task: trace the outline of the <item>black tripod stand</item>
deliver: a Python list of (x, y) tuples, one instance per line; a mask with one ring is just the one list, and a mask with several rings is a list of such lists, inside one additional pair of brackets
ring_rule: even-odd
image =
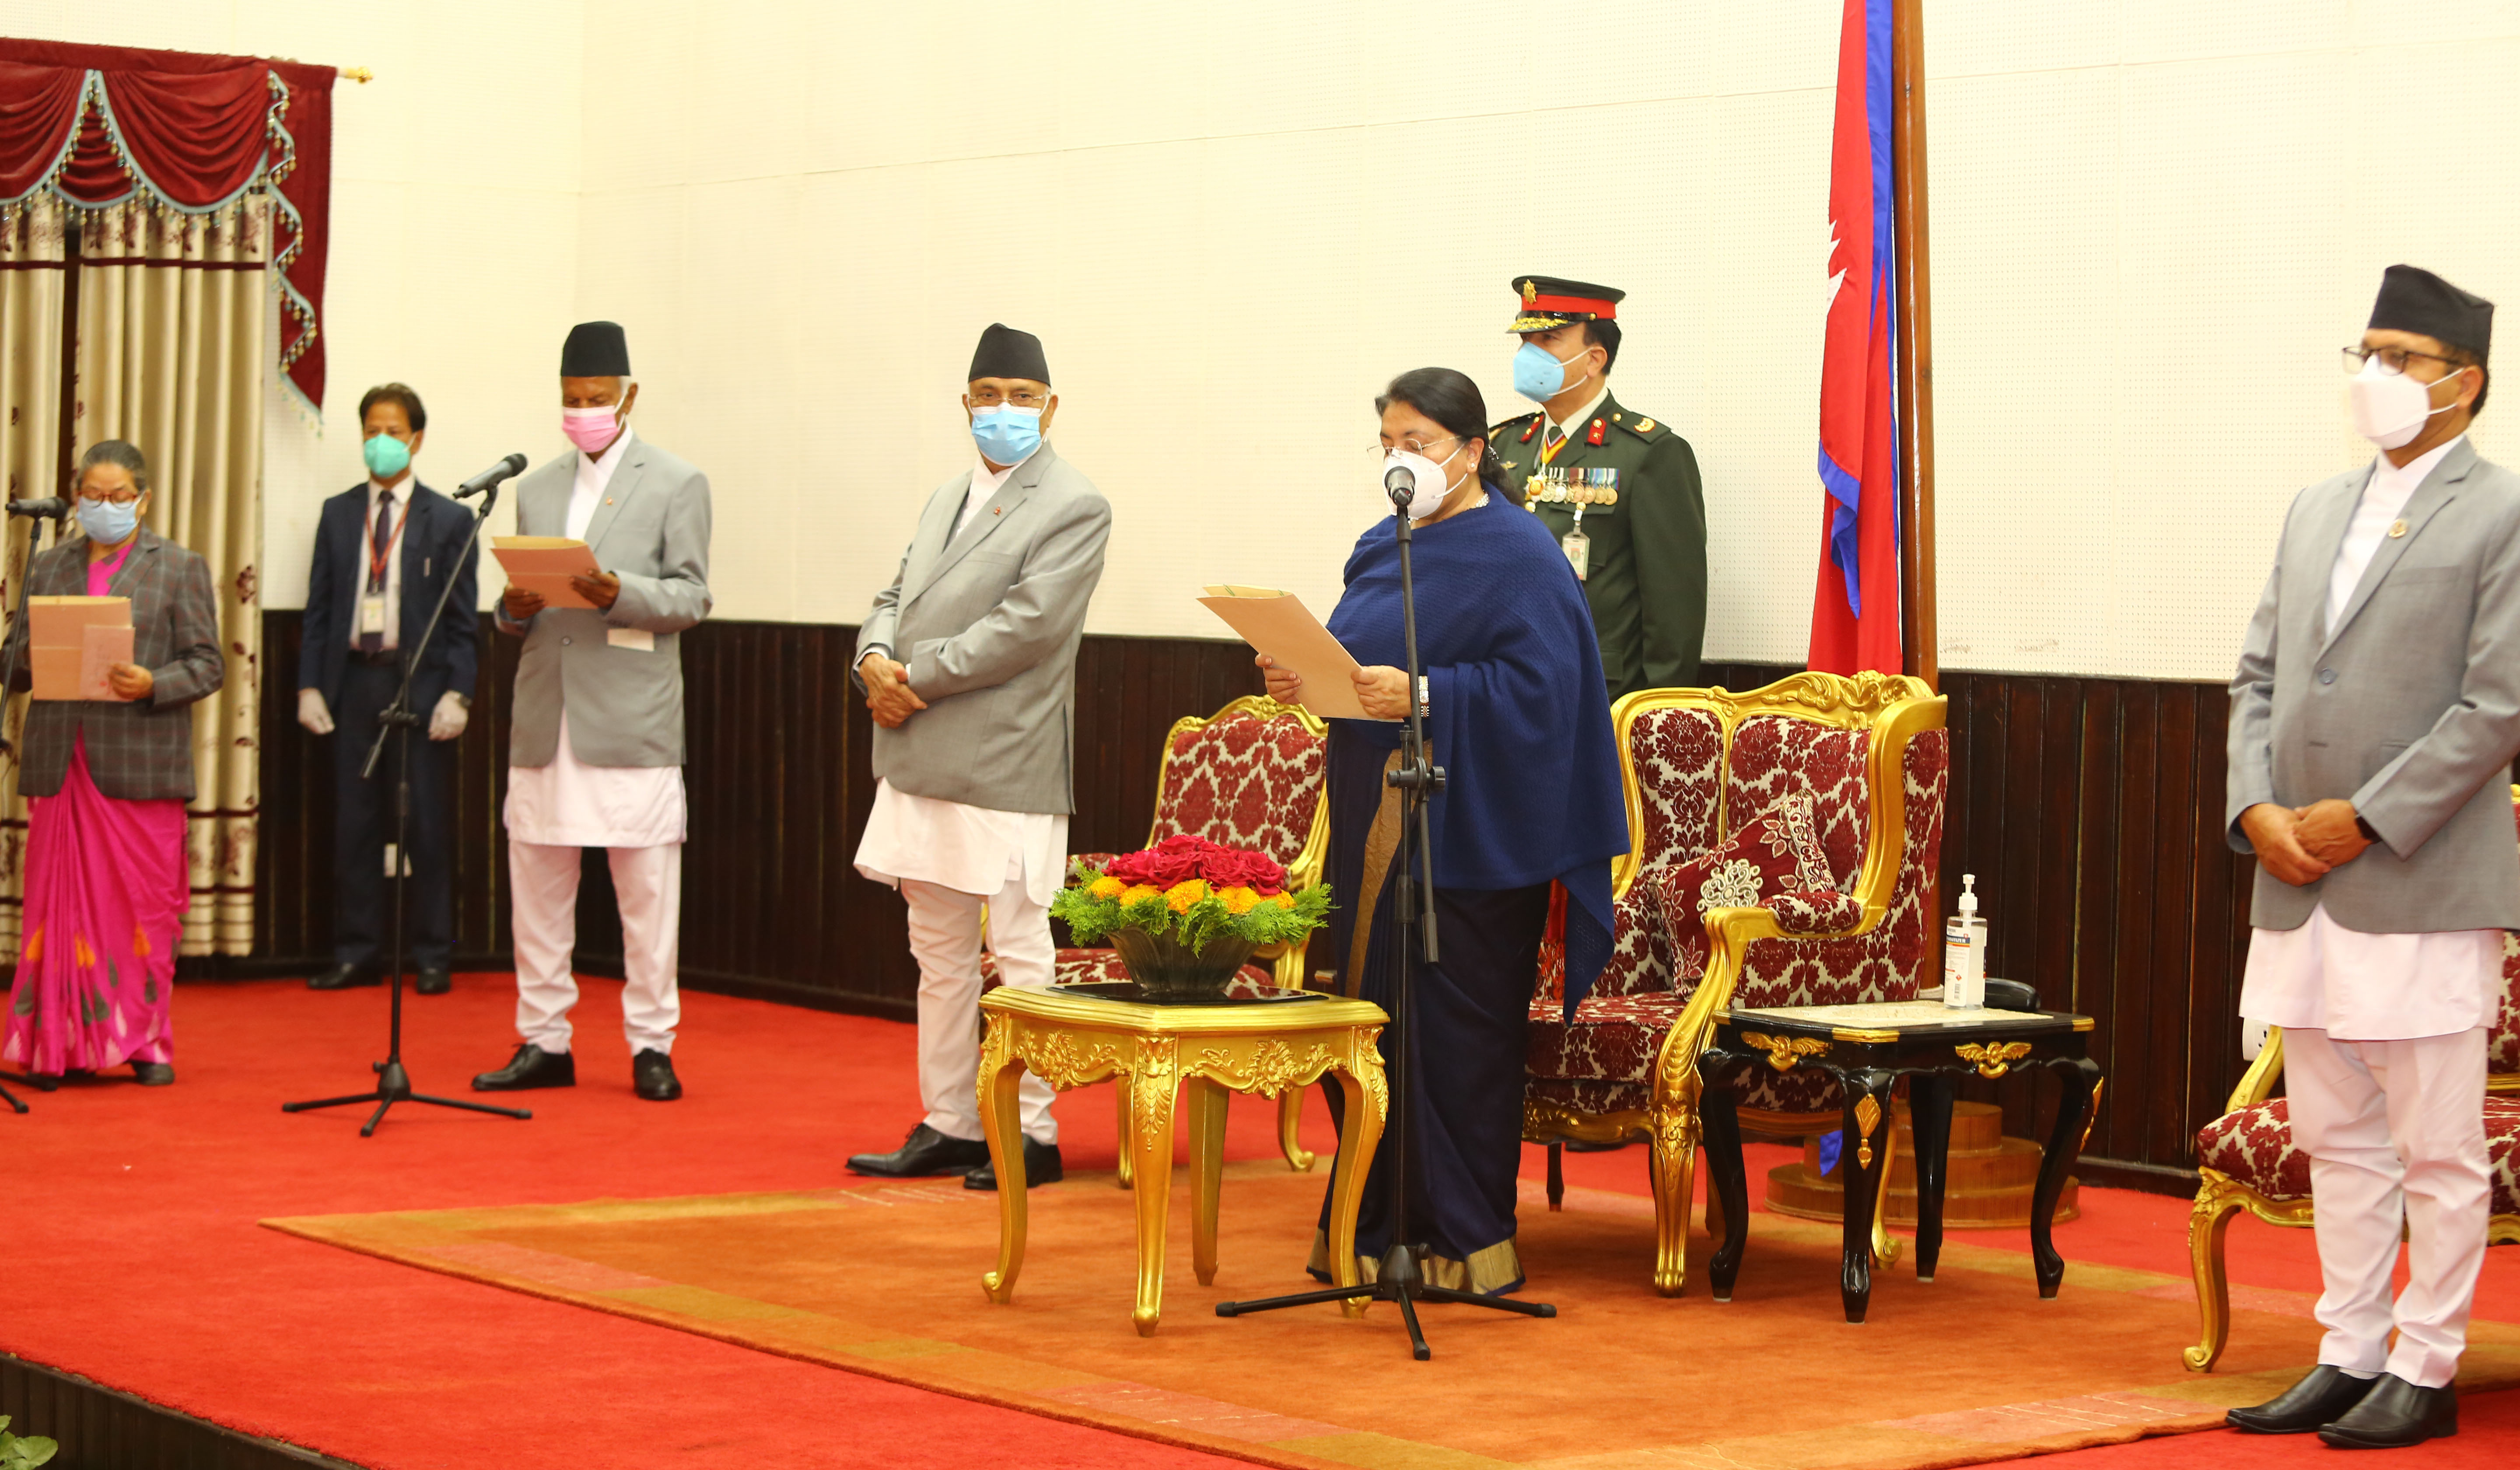
[[(1385, 1133), (1390, 1173), (1390, 1241), (1372, 1282), (1216, 1306), (1217, 1314), (1228, 1317), (1299, 1306), (1362, 1298), (1398, 1304), (1417, 1361), (1431, 1356), (1417, 1315), (1418, 1302), (1458, 1304), (1538, 1317), (1554, 1317), (1554, 1307), (1425, 1284), (1421, 1269), (1427, 1246), (1410, 1239), (1408, 1170), (1413, 1061), (1411, 1019), (1417, 960), (1432, 965), (1440, 959), (1427, 803), (1445, 784), (1445, 772), (1428, 762), (1418, 691), (1423, 689), (1414, 606), (1411, 506), (1416, 490), (1414, 474), (1403, 467), (1387, 471), (1384, 484), (1395, 506), (1409, 700), (1400, 762), (1385, 780), (1402, 792), (1402, 815), (1392, 869), (1397, 874), (1389, 1012), (1391, 1114)], [(1335, 1167), (1355, 1167), (1355, 1160), (1339, 1159)], [(1369, 916), (1373, 897), (1360, 899)]]
[[(401, 1058), (410, 805), (409, 735), (420, 720), (409, 705), (414, 675), (436, 632), (458, 577), (449, 576), (418, 646), (404, 650), (400, 684), (394, 700), (380, 716), (380, 730), (362, 770), (362, 779), (374, 779), (388, 737), (395, 740), (397, 768), (394, 803), (392, 965), (388, 1057), (373, 1065), (379, 1080), (372, 1091), (321, 1099), (283, 1103), (283, 1111), (290, 1113), (375, 1101), (377, 1109), (360, 1131), (361, 1137), (371, 1136), (392, 1104), (408, 1101), (528, 1120), (530, 1111), (416, 1093)], [(471, 558), (497, 497), (496, 481), (481, 487), (481, 502), (457, 567)], [(523, 465), (523, 456), (512, 456), (511, 475)]]
[[(38, 549), (41, 521), (49, 519), (55, 524), (54, 546), (59, 547), (64, 533), (62, 520), (71, 510), (71, 501), (67, 498), (12, 502), (8, 513), (30, 517), (26, 561), (20, 581), (19, 594), (11, 629), (14, 634), (0, 657), (0, 752), (15, 760), (21, 752), (5, 734), (5, 704), (14, 679), (17, 651), (21, 639), (30, 639), (31, 631), (26, 623), (33, 561)], [(0, 1102), (20, 1116), (28, 1113), (28, 1106), (0, 1085)], [(52, 1091), (59, 1084), (28, 1072), (22, 1080), (39, 1091)]]

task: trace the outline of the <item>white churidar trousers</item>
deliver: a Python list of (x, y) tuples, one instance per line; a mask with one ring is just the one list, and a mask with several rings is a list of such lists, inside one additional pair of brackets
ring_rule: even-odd
[[(518, 985), (518, 1029), (522, 1039), (553, 1054), (569, 1051), (572, 1030), (568, 1015), (580, 993), (571, 969), (582, 848), (527, 842), (512, 836), (509, 845), (513, 892), (513, 926)], [(678, 944), (683, 844), (679, 842), (607, 849), (622, 922), (626, 983), (622, 997), (624, 1032), (632, 1051), (654, 1050), (670, 1054), (679, 1021)]]
[[(1053, 980), (1056, 955), (1045, 905), (1034, 902), (1023, 875), (1011, 875), (994, 895), (984, 896), (919, 879), (901, 878), (899, 887), (907, 903), (910, 947), (921, 970), (918, 1002), (920, 1082), (926, 1125), (946, 1136), (969, 1141), (984, 1138), (976, 1092), (979, 1060), (982, 926), (986, 911), (989, 949), (996, 957), (1003, 984), (1046, 988)], [(1020, 1084), (1022, 1131), (1033, 1141), (1055, 1145), (1058, 1133), (1051, 1107), (1055, 1091), (1027, 1070)]]
[[(2491, 1200), (2482, 1106), (2486, 1084), (2487, 1032), (2479, 1027), (2447, 1035), (2389, 1041), (2346, 1041), (2315, 1028), (2284, 1032), (2286, 1087), (2295, 1140), (2311, 1156), (2317, 1238), (2325, 1287), (2316, 1314), (2326, 1330), (2318, 1360), (2361, 1375), (2386, 1371), (2421, 1388), (2447, 1387), (2455, 1375), (2484, 1251)], [(2389, 1295), (2404, 1219), (2410, 1276), (2393, 1311)], [(2386, 1342), (2393, 1323), (2399, 1335), (2393, 1351)]]

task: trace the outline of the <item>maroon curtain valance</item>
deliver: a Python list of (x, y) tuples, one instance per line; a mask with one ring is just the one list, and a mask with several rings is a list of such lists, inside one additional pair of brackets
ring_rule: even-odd
[(0, 208), (46, 191), (77, 206), (98, 207), (140, 196), (162, 207), (197, 213), (220, 207), (251, 188), (266, 188), (277, 200), (274, 260), (283, 307), (278, 358), (285, 377), (313, 413), (323, 402), (325, 356), (320, 322), (329, 231), (331, 67), (257, 59), (0, 38)]

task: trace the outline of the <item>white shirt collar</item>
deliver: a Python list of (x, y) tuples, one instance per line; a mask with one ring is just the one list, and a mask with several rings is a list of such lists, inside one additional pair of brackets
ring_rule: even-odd
[(388, 495), (399, 504), (408, 504), (418, 483), (416, 472), (406, 474), (399, 483), (391, 487), (384, 486), (372, 475), (368, 487), (371, 509), (375, 506), (380, 495)]
[(2413, 493), (2453, 448), (2465, 440), (2463, 432), (2401, 467), (2393, 465), (2384, 453), (2375, 457), (2373, 473), (2366, 489), (2366, 494), (2393, 496), (2403, 502)]
[(1600, 379), (1598, 389), (1581, 409), (1563, 421), (1554, 421), (1561, 432), (1571, 437), (1591, 419), (1596, 416), (1609, 395), (1605, 375)]
[(607, 488), (635, 435), (635, 429), (625, 425), (617, 439), (599, 457), (589, 457), (581, 450), (576, 477), (578, 488), (599, 495)]
[(996, 493), (1021, 465), (1010, 466), (1003, 469), (992, 469), (987, 461), (975, 453), (969, 495), (977, 501), (984, 502)]

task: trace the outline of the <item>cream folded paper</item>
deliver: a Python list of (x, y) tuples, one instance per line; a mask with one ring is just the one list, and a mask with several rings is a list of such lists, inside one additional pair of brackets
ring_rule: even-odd
[(575, 591), (570, 580), (577, 574), (595, 574), (601, 570), (585, 542), (569, 537), (520, 536), (493, 536), (491, 549), (507, 574), (509, 584), (539, 594), (548, 607), (593, 610), (594, 604)]
[(1361, 665), (1297, 598), (1282, 591), (1233, 585), (1209, 586), (1198, 601), (1222, 619), (1258, 651), (1300, 677), (1302, 684), (1296, 701), (1321, 718), (1370, 719), (1357, 696), (1352, 677)]

